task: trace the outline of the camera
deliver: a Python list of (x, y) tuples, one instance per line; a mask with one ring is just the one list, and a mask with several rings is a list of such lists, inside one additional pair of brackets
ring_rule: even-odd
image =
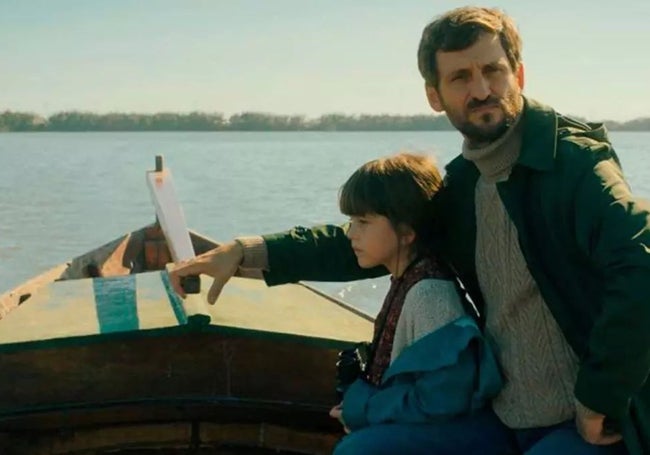
[(354, 347), (340, 351), (338, 355), (338, 359), (336, 363), (336, 392), (339, 399), (342, 399), (343, 395), (350, 384), (351, 384), (364, 373), (368, 359), (369, 347), (369, 343), (357, 343)]

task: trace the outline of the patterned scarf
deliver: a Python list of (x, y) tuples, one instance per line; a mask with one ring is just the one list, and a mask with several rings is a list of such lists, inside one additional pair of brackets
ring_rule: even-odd
[(380, 311), (375, 321), (373, 339), (370, 349), (368, 364), (366, 371), (366, 379), (375, 386), (379, 386), (384, 373), (390, 364), (392, 349), (397, 322), (401, 313), (405, 298), (411, 287), (421, 280), (429, 278), (444, 279), (450, 279), (452, 275), (448, 268), (433, 257), (430, 256), (414, 260), (399, 278), (391, 277), (391, 284)]

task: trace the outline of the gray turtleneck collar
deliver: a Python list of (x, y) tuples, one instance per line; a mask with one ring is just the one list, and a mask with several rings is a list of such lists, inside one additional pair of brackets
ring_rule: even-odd
[(495, 182), (507, 179), (513, 166), (516, 162), (519, 156), (522, 142), (521, 112), (513, 124), (502, 137), (482, 148), (470, 148), (467, 138), (463, 141), (462, 154), (464, 158), (474, 163), (485, 180), (489, 182)]

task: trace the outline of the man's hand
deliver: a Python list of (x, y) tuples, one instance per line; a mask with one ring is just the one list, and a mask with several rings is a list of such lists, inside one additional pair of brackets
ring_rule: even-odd
[(346, 425), (343, 419), (342, 412), (342, 403), (335, 406), (330, 410), (329, 415), (333, 418), (337, 419), (341, 423), (346, 434), (349, 434), (351, 431)]
[(183, 298), (187, 297), (181, 286), (181, 277), (192, 275), (206, 274), (214, 278), (213, 283), (208, 293), (208, 301), (211, 305), (215, 303), (223, 287), (227, 282), (237, 271), (243, 257), (243, 248), (238, 242), (232, 241), (200, 255), (193, 259), (181, 263), (177, 265), (170, 271), (169, 275), (171, 284), (176, 293)]
[(604, 427), (605, 415), (596, 412), (576, 401), (576, 424), (579, 433), (586, 442), (595, 445), (608, 445), (613, 444), (622, 440), (621, 434), (605, 434)]

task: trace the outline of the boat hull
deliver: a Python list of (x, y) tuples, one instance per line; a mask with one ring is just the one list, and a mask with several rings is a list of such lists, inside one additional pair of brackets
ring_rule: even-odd
[[(335, 401), (334, 386), (334, 365), (337, 349), (288, 340), (271, 342), (265, 338), (207, 333), (188, 332), (140, 337), (115, 341), (107, 340), (82, 346), (68, 346), (3, 353), (0, 359), (0, 368), (10, 380), (0, 382), (0, 433), (14, 434), (14, 442), (21, 441), (25, 453), (38, 453), (38, 447), (49, 444), (67, 432), (67, 453), (77, 449), (71, 442), (70, 435), (88, 434), (90, 430), (117, 428), (149, 428), (138, 440), (132, 434), (127, 439), (118, 432), (108, 441), (96, 439), (94, 450), (110, 447), (159, 446), (224, 445), (282, 449), (302, 453), (327, 453), (340, 434), (340, 426), (326, 414)], [(281, 434), (303, 435), (295, 443), (262, 441), (258, 433), (265, 427), (274, 428)], [(178, 430), (179, 421), (189, 424), (187, 438), (176, 436), (170, 440), (166, 429), (173, 423)], [(26, 434), (30, 435), (31, 448), (23, 441)], [(224, 433), (219, 436), (201, 433)], [(82, 438), (86, 447), (92, 444)]]
[[(367, 315), (299, 283), (269, 288), (260, 279), (232, 278), (215, 306), (205, 304), (205, 294), (212, 280), (202, 276), (202, 294), (193, 297), (196, 305), (192, 310), (172, 292), (164, 269), (168, 256), (154, 225), (126, 235), (42, 275), (4, 296), (4, 316), (0, 321), (0, 454), (42, 454), (121, 453), (133, 455), (140, 453), (279, 453), (326, 454), (342, 435), (341, 425), (327, 414), (335, 402), (335, 364), (338, 351), (371, 336), (373, 324)], [(193, 233), (192, 238), (198, 253), (214, 247), (217, 243)]]

